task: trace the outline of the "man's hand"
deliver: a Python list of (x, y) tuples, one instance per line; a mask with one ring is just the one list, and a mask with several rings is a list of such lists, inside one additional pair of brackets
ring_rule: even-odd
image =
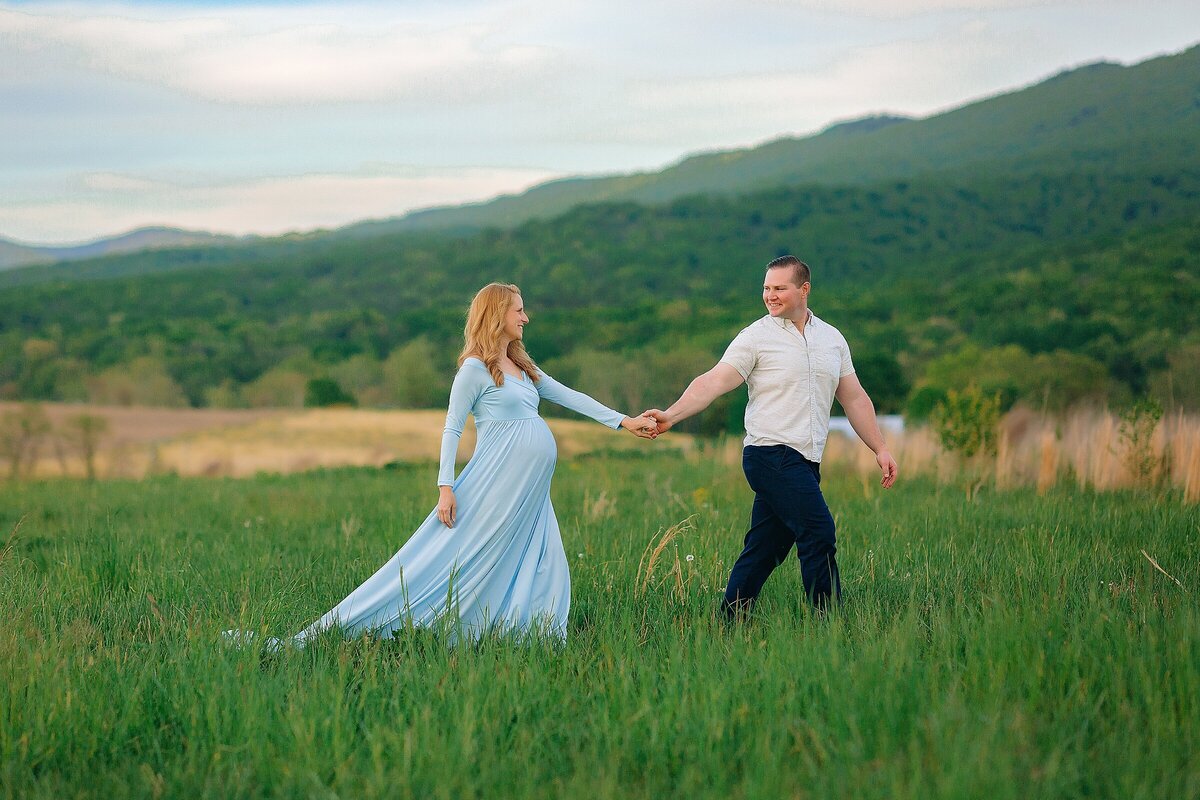
[(656, 421), (645, 414), (635, 417), (626, 416), (620, 423), (622, 427), (640, 438), (653, 439), (657, 437), (659, 433)]
[(448, 528), (452, 528), (454, 524), (456, 516), (456, 499), (453, 491), (450, 486), (439, 486), (440, 495), (437, 507), (437, 515), (442, 524)]
[(895, 481), (898, 468), (896, 462), (888, 450), (878, 422), (873, 404), (854, 372), (840, 378), (835, 396), (841, 404), (852, 427), (860, 438), (876, 455), (877, 463), (882, 472), (881, 484), (885, 489), (891, 487)]
[(656, 422), (656, 426), (657, 434), (660, 435), (668, 431), (674, 424), (663, 410), (655, 409), (650, 409), (643, 412), (643, 416), (651, 419)]
[(876, 455), (877, 463), (881, 470), (882, 474), (881, 485), (886, 489), (891, 488), (896, 479), (898, 468), (897, 463), (887, 449), (879, 451)]

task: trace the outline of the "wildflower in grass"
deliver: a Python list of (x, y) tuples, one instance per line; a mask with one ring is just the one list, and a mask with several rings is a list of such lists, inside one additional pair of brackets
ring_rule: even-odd
[(686, 561), (691, 563), (694, 559), (694, 555), (690, 554), (686, 554)]

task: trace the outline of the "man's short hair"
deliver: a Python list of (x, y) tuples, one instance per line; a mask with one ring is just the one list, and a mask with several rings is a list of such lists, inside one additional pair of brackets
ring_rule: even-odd
[(784, 255), (771, 260), (766, 266), (767, 270), (789, 267), (793, 269), (793, 281), (798, 288), (811, 280), (811, 274), (809, 266), (804, 262), (792, 255)]

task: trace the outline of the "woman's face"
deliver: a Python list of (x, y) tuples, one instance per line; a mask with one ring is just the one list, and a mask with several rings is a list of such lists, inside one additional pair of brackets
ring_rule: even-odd
[(506, 313), (503, 331), (504, 336), (511, 341), (513, 340), (520, 341), (523, 337), (523, 328), (529, 321), (529, 317), (525, 314), (522, 297), (514, 294), (509, 308)]

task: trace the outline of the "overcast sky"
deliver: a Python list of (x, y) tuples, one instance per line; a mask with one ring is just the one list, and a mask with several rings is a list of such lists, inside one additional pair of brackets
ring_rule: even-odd
[(281, 233), (400, 214), (414, 208), (486, 198), (566, 174), (658, 169), (691, 152), (755, 144), (781, 135), (813, 133), (831, 122), (878, 112), (925, 115), (1041, 79), (1064, 68), (1102, 59), (1131, 63), (1200, 42), (1200, 3), (1195, 0), (670, 0), (422, 0), (380, 3), (292, 2), (0, 2), (0, 237), (43, 243), (73, 242), (159, 224), (234, 233)]

